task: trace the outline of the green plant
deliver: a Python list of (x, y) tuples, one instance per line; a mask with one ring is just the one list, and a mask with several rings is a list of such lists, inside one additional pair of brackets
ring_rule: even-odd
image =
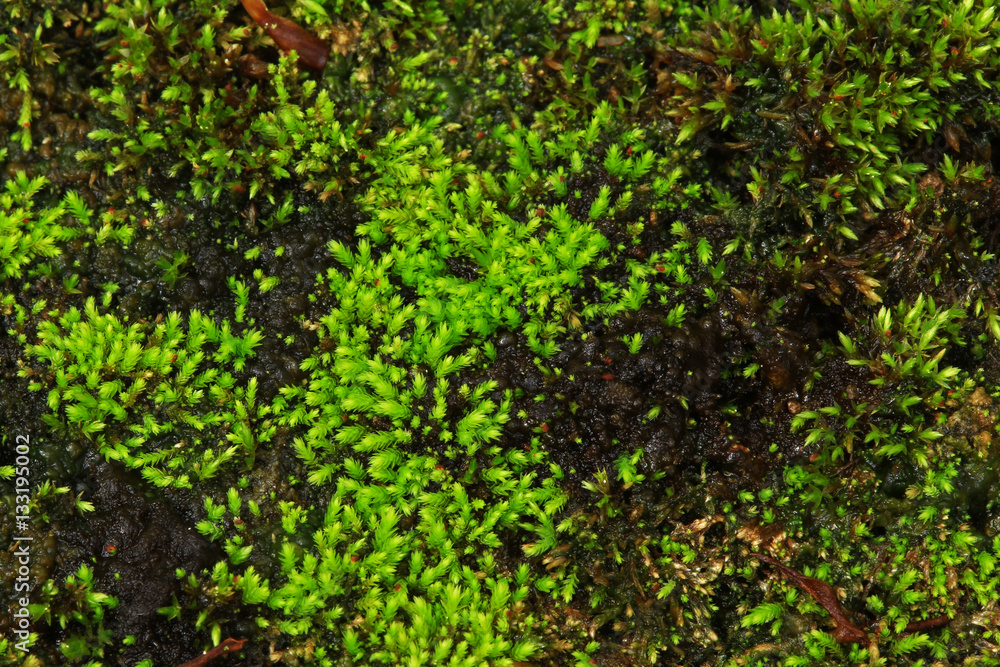
[(105, 654), (105, 647), (111, 643), (111, 631), (104, 628), (105, 611), (118, 605), (116, 599), (94, 589), (94, 573), (92, 568), (82, 564), (73, 575), (67, 576), (61, 589), (50, 580), (46, 582), (41, 594), (46, 603), (34, 604), (30, 607), (36, 619), (44, 615), (47, 622), (52, 623), (52, 616), (66, 635), (59, 648), (63, 658), (70, 663), (78, 663), (87, 658), (94, 658), (86, 662), (87, 667), (99, 667)]
[[(956, 129), (977, 122), (962, 112), (964, 96), (992, 92), (988, 74), (1000, 64), (995, 49), (994, 7), (935, 2), (902, 6), (888, 2), (837, 2), (825, 8), (801, 2), (791, 11), (756, 17), (751, 10), (721, 2), (699, 10), (697, 20), (683, 23), (668, 48), (679, 56), (679, 67), (659, 76), (672, 78), (677, 85), (660, 87), (675, 90), (670, 113), (679, 124), (677, 142), (684, 142), (712, 127), (726, 132), (730, 145), (764, 154), (762, 161), (748, 160), (753, 177), (748, 187), (755, 201), (792, 209), (811, 226), (817, 217), (834, 232), (857, 241), (856, 230), (871, 213), (897, 203), (914, 203), (918, 197), (914, 177), (930, 167), (914, 159), (910, 146), (943, 130), (957, 151)], [(950, 155), (942, 159), (945, 179), (953, 181), (956, 175)], [(858, 47), (856, 40), (885, 44), (885, 49), (870, 50)]]
[(163, 280), (168, 286), (172, 288), (178, 280), (184, 276), (180, 269), (188, 262), (189, 258), (185, 253), (179, 251), (174, 253), (173, 259), (169, 260), (165, 258), (158, 261), (157, 266), (163, 270)]
[(61, 220), (67, 211), (71, 212), (81, 225), (89, 223), (90, 212), (76, 193), (70, 192), (66, 194), (61, 205), (33, 210), (32, 200), (44, 190), (47, 196), (47, 178), (40, 176), (30, 179), (24, 171), (19, 171), (14, 178), (5, 181), (5, 191), (0, 196), (0, 277), (7, 279), (20, 278), (25, 272), (25, 268), (32, 265), (37, 258), (52, 258), (60, 253), (60, 245), (79, 236), (82, 230), (75, 225), (62, 224)]
[(858, 347), (843, 333), (839, 334), (842, 347), (851, 365), (868, 365), (877, 376), (870, 383), (880, 385), (888, 381), (913, 383), (932, 382), (942, 387), (948, 387), (959, 372), (955, 367), (938, 368), (939, 363), (950, 345), (962, 345), (962, 339), (958, 334), (965, 315), (964, 309), (954, 307), (945, 309), (937, 307), (933, 299), (920, 294), (911, 305), (900, 301), (894, 312), (882, 306), (872, 322), (872, 346), (866, 355), (869, 359), (860, 358)]
[(268, 421), (250, 423), (267, 415), (270, 407), (256, 404), (256, 379), (252, 377), (245, 387), (237, 387), (232, 372), (242, 370), (263, 335), (252, 329), (243, 336), (233, 335), (228, 321), (219, 326), (198, 311), (191, 311), (185, 324), (177, 312), (152, 323), (143, 321), (129, 324), (113, 315), (100, 312), (93, 298), (89, 298), (82, 313), (74, 307), (63, 313), (51, 312), (52, 319), (38, 325), (38, 343), (28, 346), (27, 353), (40, 365), (29, 374), (38, 377), (44, 367), (45, 381), (32, 381), (31, 388), (38, 391), (48, 386), (48, 406), (54, 413), (43, 418), (55, 429), (67, 427), (93, 441), (103, 455), (137, 469), (155, 485), (189, 487), (192, 472), (201, 479), (210, 478), (240, 450), (251, 464), (258, 444), (269, 440), (274, 430)]

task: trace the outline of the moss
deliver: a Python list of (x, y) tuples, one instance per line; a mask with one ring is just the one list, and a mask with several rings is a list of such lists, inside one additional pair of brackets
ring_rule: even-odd
[[(18, 602), (8, 573), (0, 622), (0, 664), (180, 664), (232, 636), (249, 664), (666, 665), (996, 663), (1000, 512), (995, 407), (1000, 391), (994, 167), (998, 27), (992, 3), (789, 2), (776, 6), (650, 2), (296, 2), (271, 6), (331, 44), (327, 70), (307, 75), (233, 2), (150, 0), (77, 7), (53, 2), (9, 2), (0, 21), (0, 158), (8, 181), (0, 195), (1, 477), (15, 479), (18, 435), (32, 438), (30, 520), (0, 532), (33, 537), (30, 653), (20, 652), (10, 620)], [(13, 492), (2, 497), (9, 516), (21, 502)]]

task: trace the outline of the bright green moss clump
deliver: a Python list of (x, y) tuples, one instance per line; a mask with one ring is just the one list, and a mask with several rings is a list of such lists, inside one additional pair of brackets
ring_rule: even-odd
[[(179, 665), (232, 636), (249, 664), (383, 665), (815, 665), (1000, 664), (998, 616), (1000, 340), (994, 143), (1000, 135), (1000, 26), (992, 1), (713, 3), (629, 2), (369, 2), (305, 0), (270, 5), (331, 44), (327, 71), (307, 75), (233, 1), (136, 0), (78, 7), (54, 1), (0, 7), (0, 319), (0, 448), (4, 483), (21, 474), (10, 464), (18, 436), (31, 435), (31, 492), (24, 526), (0, 524), (2, 538), (33, 537), (30, 652), (19, 651), (10, 626), (0, 619), (0, 665)], [(0, 550), (0, 571), (15, 572), (12, 553)], [(0, 493), (7, 517), (23, 501)], [(19, 606), (9, 585), (0, 600)]]
[[(26, 356), (42, 367), (40, 371), (23, 373), (55, 385), (48, 393), (48, 407), (60, 417), (45, 415), (46, 421), (57, 430), (63, 426), (89, 439), (105, 457), (141, 470), (144, 477), (157, 486), (191, 487), (190, 476), (207, 481), (228, 461), (241, 456), (251, 468), (257, 445), (268, 441), (275, 430), (261, 420), (270, 413), (268, 407), (256, 405), (257, 380), (252, 377), (246, 386), (238, 386), (230, 371), (241, 371), (263, 336), (253, 329), (244, 336), (233, 335), (228, 321), (219, 326), (194, 310), (183, 324), (179, 313), (171, 313), (160, 322), (125, 323), (113, 315), (100, 313), (94, 299), (88, 299), (83, 313), (73, 308), (54, 321), (39, 324), (38, 343), (26, 346)], [(44, 383), (35, 381), (28, 388), (41, 389)], [(213, 346), (214, 352), (207, 354), (206, 346)]]
[[(34, 211), (31, 204), (32, 198), (47, 184), (43, 176), (29, 180), (23, 172), (19, 172), (16, 179), (6, 181), (6, 192), (0, 195), (0, 257), (0, 271), (6, 280), (20, 278), (24, 272), (24, 267), (37, 258), (51, 257), (59, 253), (58, 244), (66, 242), (76, 237), (80, 231), (73, 226), (61, 224), (68, 210), (61, 206)], [(86, 221), (86, 209), (74, 193), (68, 193), (65, 198), (67, 207)]]

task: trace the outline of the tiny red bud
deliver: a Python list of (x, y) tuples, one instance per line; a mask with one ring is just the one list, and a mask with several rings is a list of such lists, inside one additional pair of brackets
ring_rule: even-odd
[(485, 132), (481, 131), (477, 132), (476, 137), (478, 140), (482, 140), (486, 136)]
[(547, 423), (543, 423), (540, 427), (542, 431), (543, 432), (547, 433), (549, 431), (549, 427)]
[(602, 376), (603, 379), (607, 381), (613, 380), (614, 378), (615, 377), (613, 373), (607, 372), (609, 373), (604, 373)]

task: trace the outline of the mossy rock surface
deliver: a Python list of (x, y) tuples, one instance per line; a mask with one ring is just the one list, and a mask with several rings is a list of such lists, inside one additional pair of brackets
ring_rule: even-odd
[(1000, 134), (1000, 16), (988, 1), (595, 2), (298, 0), (269, 7), (330, 45), (329, 63), (318, 73), (280, 49), (236, 1), (160, 0), (73, 5), (58, 0), (7, 0), (0, 9), (0, 475), (2, 479), (0, 665), (182, 665), (231, 638), (217, 664), (288, 665), (1000, 665), (1000, 434), (1000, 299), (996, 251), (1000, 189), (992, 147)]

